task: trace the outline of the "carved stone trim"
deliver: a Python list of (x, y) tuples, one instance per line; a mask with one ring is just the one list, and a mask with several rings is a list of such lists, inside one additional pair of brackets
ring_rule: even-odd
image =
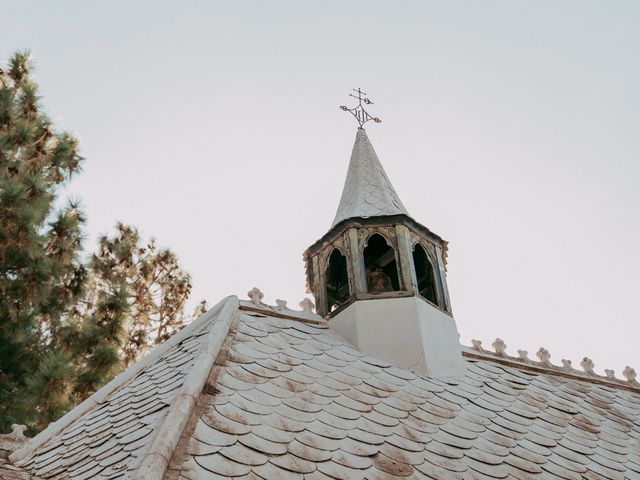
[(604, 375), (597, 374), (594, 363), (589, 357), (584, 357), (580, 364), (582, 371), (573, 368), (571, 360), (561, 359), (561, 366), (551, 363), (551, 353), (544, 347), (540, 347), (536, 353), (538, 361), (528, 358), (526, 350), (517, 350), (517, 357), (509, 355), (506, 350), (506, 344), (498, 337), (492, 344), (494, 352), (484, 349), (480, 340), (471, 340), (472, 347), (462, 351), (464, 355), (474, 358), (480, 358), (501, 363), (507, 361), (519, 368), (524, 366), (538, 369), (550, 373), (561, 374), (568, 377), (591, 381), (595, 383), (609, 384), (615, 383), (616, 387), (626, 386), (632, 388), (636, 391), (640, 390), (640, 384), (636, 380), (636, 371), (628, 365), (622, 373), (627, 382), (616, 377), (614, 371), (610, 369), (604, 369)]
[(397, 241), (395, 229), (393, 226), (381, 226), (379, 227), (367, 227), (358, 229), (358, 236), (360, 253), (363, 253), (370, 239), (373, 235), (378, 234), (383, 237), (389, 246), (397, 252)]

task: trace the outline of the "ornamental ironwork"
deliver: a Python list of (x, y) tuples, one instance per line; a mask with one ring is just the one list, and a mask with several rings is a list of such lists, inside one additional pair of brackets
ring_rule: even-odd
[(381, 118), (371, 116), (365, 109), (363, 105), (373, 105), (373, 101), (366, 96), (368, 95), (359, 88), (353, 90), (358, 95), (350, 94), (348, 95), (358, 100), (358, 104), (356, 107), (350, 108), (346, 106), (340, 106), (341, 110), (351, 113), (357, 121), (359, 125), (359, 128), (363, 128), (363, 125), (369, 121), (373, 121), (376, 123), (381, 123)]

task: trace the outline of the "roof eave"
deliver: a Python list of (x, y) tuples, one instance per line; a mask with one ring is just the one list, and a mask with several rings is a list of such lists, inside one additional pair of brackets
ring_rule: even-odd
[(406, 214), (398, 214), (394, 215), (386, 215), (371, 217), (353, 217), (347, 218), (341, 221), (328, 230), (322, 237), (311, 245), (304, 253), (305, 258), (308, 254), (313, 253), (319, 249), (321, 245), (334, 240), (345, 230), (349, 228), (358, 228), (373, 225), (388, 225), (403, 224), (437, 243), (442, 245), (446, 250), (448, 243), (446, 240)]

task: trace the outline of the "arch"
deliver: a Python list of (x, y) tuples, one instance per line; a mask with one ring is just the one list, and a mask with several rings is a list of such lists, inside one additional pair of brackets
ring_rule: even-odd
[(363, 252), (364, 262), (367, 278), (367, 287), (369, 292), (394, 291), (399, 290), (399, 282), (395, 251), (387, 242), (387, 241), (380, 233), (374, 233), (368, 238), (366, 247)]
[(367, 228), (363, 228), (359, 229), (358, 234), (359, 239), (358, 242), (361, 254), (367, 246), (369, 242), (374, 235), (377, 235), (383, 237), (387, 244), (389, 246), (395, 250), (397, 250), (397, 242), (395, 236), (390, 231), (389, 233), (390, 228), (374, 227)]
[(334, 307), (338, 307), (348, 299), (350, 295), (346, 257), (341, 252), (338, 248), (334, 248), (329, 257), (325, 275), (325, 284), (328, 312), (332, 311)]
[(437, 305), (437, 294), (434, 270), (433, 265), (425, 249), (420, 243), (416, 243), (413, 249), (413, 260), (416, 276), (418, 289), (418, 293), (433, 304)]

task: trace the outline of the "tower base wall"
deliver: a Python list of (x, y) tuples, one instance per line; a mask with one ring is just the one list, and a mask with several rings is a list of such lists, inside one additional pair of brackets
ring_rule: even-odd
[(402, 298), (384, 298), (356, 301), (330, 319), (330, 327), (353, 344), (360, 351), (387, 361), (398, 367), (411, 370), (422, 375), (433, 377), (456, 377), (464, 374), (465, 366), (462, 356), (458, 333), (454, 318), (419, 297), (413, 296)]

